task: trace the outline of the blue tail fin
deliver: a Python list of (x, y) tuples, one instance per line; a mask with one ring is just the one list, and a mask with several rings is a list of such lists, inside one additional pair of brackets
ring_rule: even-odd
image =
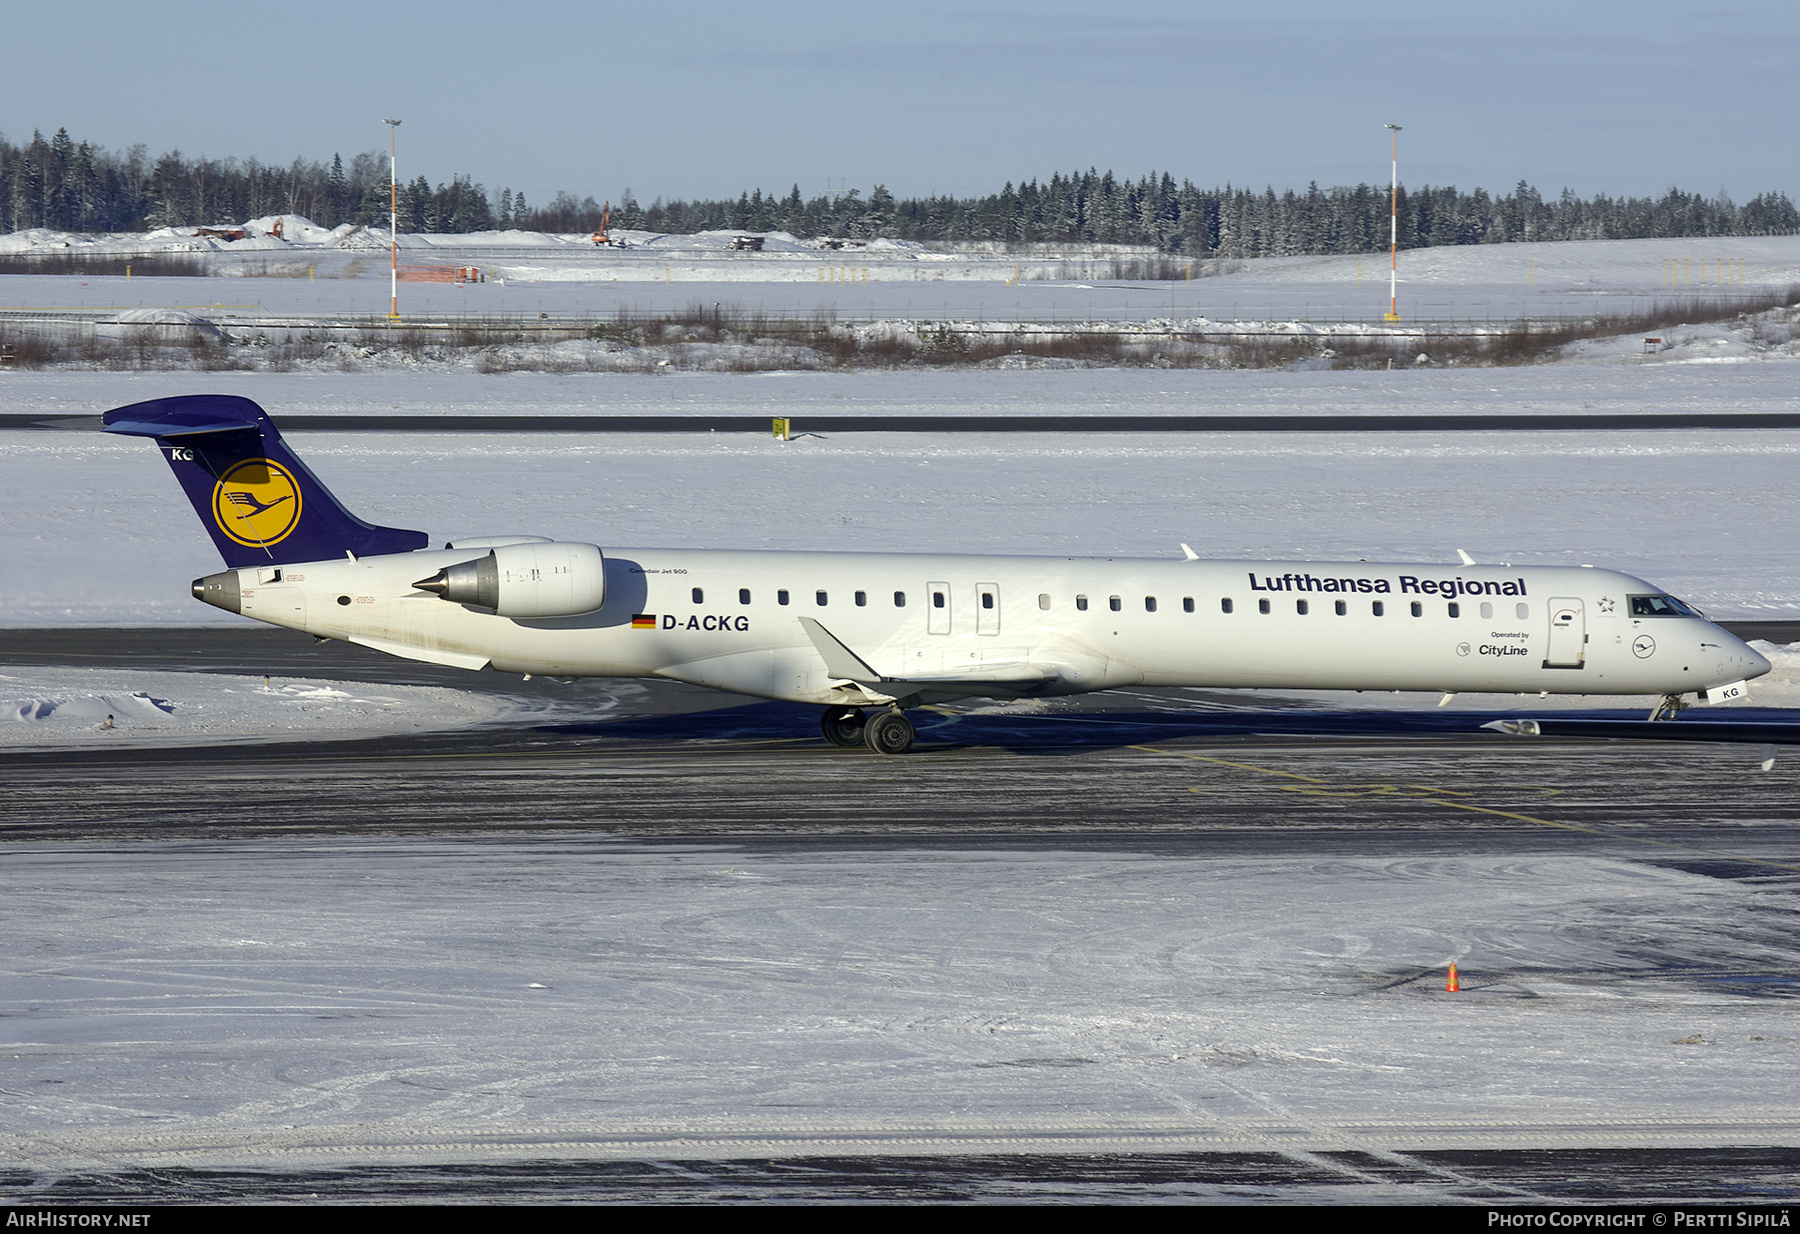
[(152, 400), (114, 409), (103, 416), (106, 431), (154, 438), (229, 567), (280, 564), (411, 551), (427, 546), (428, 536), (423, 532), (369, 525), (348, 512), (290, 450), (266, 413), (248, 398), (222, 395), (193, 395)]

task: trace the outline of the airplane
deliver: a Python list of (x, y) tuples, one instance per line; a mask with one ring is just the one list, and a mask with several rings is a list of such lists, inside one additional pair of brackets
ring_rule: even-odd
[(264, 409), (242, 396), (192, 395), (139, 402), (104, 413), (105, 431), (154, 438), (228, 567), (192, 582), (195, 599), (246, 617), (432, 664), (535, 675), (665, 678), (747, 695), (822, 706), (821, 733), (832, 744), (900, 755), (917, 736), (906, 709), (974, 697), (1045, 698), (1134, 686), (1661, 696), (1650, 718), (1671, 717), (1689, 693), (1707, 702), (1743, 696), (1745, 681), (1770, 671), (1768, 660), (1665, 590), (1627, 574), (1588, 567), (1478, 565), (1459, 549), (1462, 565), (1203, 560), (1184, 544), (1181, 560), (603, 547), (526, 534), (459, 538), (431, 550), (426, 532), (371, 525), (349, 513), (288, 447)]

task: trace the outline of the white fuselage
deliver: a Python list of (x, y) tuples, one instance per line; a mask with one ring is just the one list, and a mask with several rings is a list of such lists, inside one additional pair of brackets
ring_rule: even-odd
[[(1630, 597), (1662, 595), (1661, 590), (1629, 575), (1589, 568), (1258, 562), (652, 549), (605, 549), (605, 603), (582, 616), (518, 619), (451, 602), (413, 587), (424, 575), (482, 555), (466, 548), (312, 563), (238, 571), (242, 613), (260, 620), (436, 663), (547, 675), (669, 678), (758, 696), (810, 703), (929, 702), (961, 697), (1072, 694), (1127, 685), (1582, 694), (1681, 694), (1768, 672), (1766, 659), (1699, 616), (1633, 616)], [(851, 684), (831, 671), (800, 618), (812, 618), (890, 685)]]

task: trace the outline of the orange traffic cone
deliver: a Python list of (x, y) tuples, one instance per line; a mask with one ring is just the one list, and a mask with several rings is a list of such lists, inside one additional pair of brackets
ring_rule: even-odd
[(1456, 964), (1452, 961), (1449, 966), (1447, 981), (1445, 988), (1446, 992), (1460, 992), (1460, 984)]

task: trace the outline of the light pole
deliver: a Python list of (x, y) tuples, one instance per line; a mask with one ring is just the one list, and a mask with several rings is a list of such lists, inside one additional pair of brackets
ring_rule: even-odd
[(397, 303), (397, 128), (403, 121), (391, 118), (383, 120), (390, 128), (390, 181), (391, 305), (389, 320), (399, 321)]
[(1397, 136), (1402, 127), (1394, 124), (1385, 124), (1386, 128), (1393, 132), (1393, 154), (1390, 201), (1390, 309), (1384, 318), (1390, 322), (1398, 322), (1400, 317), (1397, 311)]

